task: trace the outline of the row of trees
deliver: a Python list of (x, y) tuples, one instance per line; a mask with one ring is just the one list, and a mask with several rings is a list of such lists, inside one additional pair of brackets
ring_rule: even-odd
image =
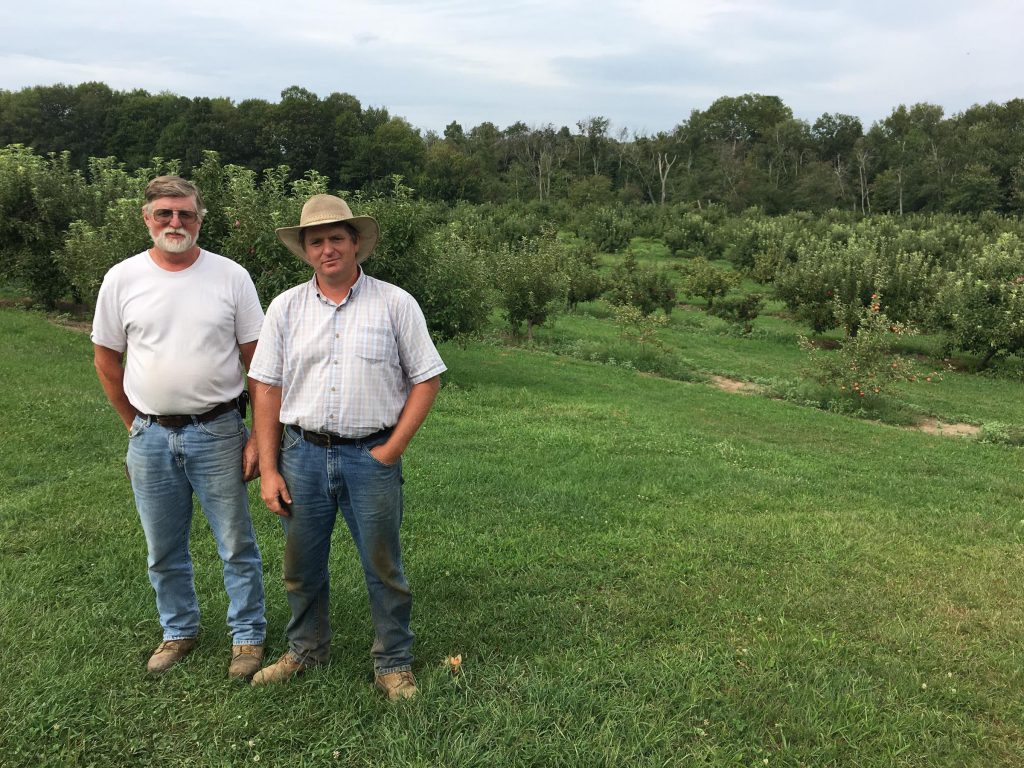
[(725, 253), (742, 272), (773, 286), (775, 296), (784, 301), (793, 315), (817, 332), (841, 326), (849, 337), (856, 337), (867, 309), (883, 307), (887, 320), (941, 336), (948, 353), (957, 350), (977, 355), (982, 368), (994, 359), (1024, 352), (1024, 224), (1019, 220), (989, 215), (975, 218), (933, 214), (898, 217), (890, 215), (852, 221), (842, 217), (793, 215), (779, 217), (747, 216), (736, 228)]
[(798, 119), (778, 97), (756, 94), (720, 98), (704, 110), (695, 110), (673, 129), (647, 136), (614, 129), (606, 117), (585, 117), (571, 127), (517, 123), (502, 129), (489, 122), (467, 129), (452, 121), (441, 134), (420, 131), (383, 107), (364, 107), (355, 96), (335, 92), (324, 98), (296, 85), (284, 90), (277, 104), (253, 98), (236, 104), (228, 98), (189, 98), (168, 93), (114, 91), (100, 82), (0, 90), (0, 147), (18, 142), (43, 154), (68, 151), (70, 167), (86, 171), (90, 158), (115, 156), (131, 170), (147, 166), (153, 157), (178, 158), (186, 174), (202, 164), (204, 150), (216, 150), (224, 162), (258, 171), (288, 165), (292, 181), (313, 170), (336, 187), (376, 192), (386, 189), (393, 174), (401, 175), (426, 199), (448, 202), (569, 201), (573, 204), (625, 202), (721, 204), (736, 212), (756, 205), (771, 213), (836, 208), (866, 213), (1024, 211), (1024, 99), (978, 105), (947, 118), (940, 106), (925, 103), (896, 107), (889, 116), (866, 129), (856, 116), (826, 113), (812, 123)]
[[(906, 323), (943, 336), (949, 349), (978, 354), (983, 365), (995, 358), (1024, 352), (1024, 222), (989, 212), (978, 217), (945, 213), (861, 216), (849, 211), (771, 216), (756, 208), (734, 216), (722, 205), (574, 205), (552, 202), (449, 205), (419, 198), (395, 176), (385, 191), (349, 195), (355, 210), (378, 217), (384, 234), (367, 271), (407, 288), (419, 299), (434, 333), (445, 339), (480, 330), (493, 309), (500, 308), (512, 327), (530, 332), (552, 311), (603, 296), (614, 305), (632, 307), (642, 316), (669, 316), (677, 302), (677, 288), (705, 299), (710, 310), (749, 328), (762, 299), (735, 295), (737, 272), (768, 286), (796, 317), (817, 332), (840, 326), (855, 338), (865, 309), (879, 303), (893, 323)], [(179, 163), (160, 161), (132, 172), (110, 159), (91, 159), (87, 175), (71, 167), (68, 154), (45, 156), (15, 145), (0, 152), (0, 284), (15, 285), (43, 304), (68, 296), (91, 304), (108, 267), (150, 244), (139, 211), (143, 187), (154, 174), (180, 171)], [(237, 259), (251, 272), (265, 301), (308, 276), (308, 268), (279, 245), (273, 228), (296, 221), (305, 199), (331, 188), (327, 178), (313, 171), (293, 182), (285, 165), (260, 174), (240, 166), (223, 164), (209, 152), (191, 174), (203, 191), (210, 213), (203, 225), (202, 244)], [(630, 251), (637, 238), (662, 242), (677, 259), (670, 263), (676, 272), (639, 265)], [(610, 274), (597, 269), (597, 252), (620, 251), (624, 256)], [(712, 262), (730, 260), (736, 272), (724, 271)]]

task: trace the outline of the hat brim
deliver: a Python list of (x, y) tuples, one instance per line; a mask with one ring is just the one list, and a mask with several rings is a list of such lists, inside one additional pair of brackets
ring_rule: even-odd
[(373, 217), (367, 216), (354, 216), (349, 218), (337, 218), (314, 222), (304, 225), (277, 228), (275, 231), (279, 240), (291, 252), (303, 261), (315, 267), (309, 260), (305, 253), (301, 240), (301, 231), (306, 228), (328, 224), (345, 222), (356, 228), (359, 234), (359, 239), (356, 260), (357, 264), (361, 264), (371, 255), (377, 244), (379, 237), (379, 225)]

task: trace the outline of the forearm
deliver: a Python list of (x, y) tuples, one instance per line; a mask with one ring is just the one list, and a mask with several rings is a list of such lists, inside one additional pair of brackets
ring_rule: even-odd
[(255, 400), (256, 396), (254, 393), (257, 387), (266, 386), (251, 378), (247, 377), (246, 382), (247, 389), (243, 394), (248, 393), (250, 413), (251, 413), (251, 420), (250, 439), (258, 445), (258, 441), (256, 440), (257, 430), (255, 411)]
[(402, 455), (429, 413), (440, 388), (440, 377), (434, 377), (413, 386), (397, 422), (389, 438), (383, 446), (395, 461)]
[(253, 434), (258, 450), (261, 474), (265, 476), (269, 473), (276, 473), (282, 429), (280, 418), (282, 391), (280, 387), (272, 386), (250, 378), (250, 395), (253, 412)]
[(137, 412), (125, 394), (123, 382), (124, 378), (123, 357), (119, 352), (96, 345), (94, 353), (94, 365), (101, 385), (108, 400), (126, 427), (129, 430)]
[(265, 384), (256, 380), (252, 380), (251, 395), (253, 406), (253, 419), (259, 456), (261, 481), (260, 490), (261, 496), (270, 511), (281, 516), (289, 516), (291, 499), (286, 483), (278, 468), (279, 448), (282, 430), (280, 415), (282, 388)]

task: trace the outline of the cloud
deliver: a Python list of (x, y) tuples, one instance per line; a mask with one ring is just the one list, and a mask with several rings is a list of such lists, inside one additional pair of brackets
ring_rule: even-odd
[(952, 111), (980, 101), (1013, 99), (1024, 91), (1017, 33), (1024, 22), (1024, 7), (1010, 0), (976, 0), (970, 4), (952, 0), (839, 0), (825, 4), (812, 0), (532, 0), (373, 0), (338, 3), (325, 0), (180, 2), (170, 12), (144, 5), (97, 0), (84, 5), (64, 0), (41, 0), (14, 6), (6, 12), (0, 87), (12, 89), (38, 84), (100, 80), (117, 89), (168, 90), (188, 96), (277, 99), (282, 89), (297, 84), (324, 96), (336, 90), (353, 94), (365, 105), (383, 106), (421, 127), (439, 130), (453, 119), (471, 127), (485, 121), (570, 124), (589, 115), (604, 115), (621, 125), (665, 131), (720, 96), (755, 92), (780, 96), (800, 116), (812, 120), (824, 111), (855, 113), (868, 124), (901, 103), (929, 100)]

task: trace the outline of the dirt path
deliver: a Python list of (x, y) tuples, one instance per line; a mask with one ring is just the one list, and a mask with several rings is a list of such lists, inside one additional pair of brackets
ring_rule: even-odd
[[(920, 431), (930, 434), (948, 437), (973, 437), (981, 433), (981, 427), (965, 423), (946, 423), (934, 418), (927, 418), (907, 428)], [(759, 393), (760, 389), (756, 384), (741, 381), (722, 376), (712, 375), (710, 381), (712, 385), (721, 390), (726, 392), (750, 395)]]

